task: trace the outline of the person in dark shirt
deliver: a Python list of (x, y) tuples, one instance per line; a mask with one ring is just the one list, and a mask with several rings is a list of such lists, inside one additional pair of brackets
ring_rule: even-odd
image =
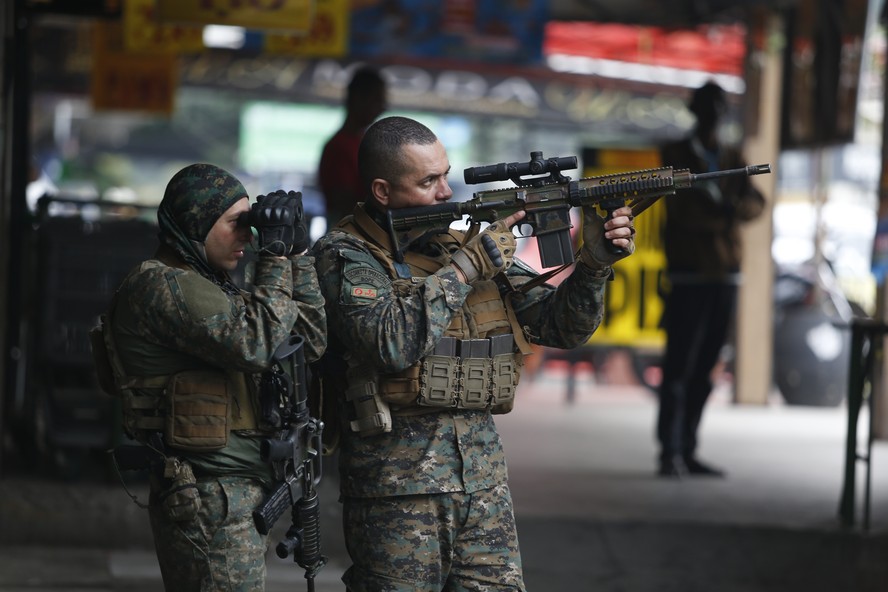
[(343, 216), (350, 213), (356, 203), (363, 200), (365, 196), (358, 169), (358, 149), (366, 128), (385, 111), (387, 104), (387, 85), (379, 72), (374, 67), (364, 66), (355, 71), (347, 88), (345, 120), (337, 132), (328, 140), (323, 149), (318, 170), (318, 183), (325, 200), (327, 229), (331, 229)]
[[(686, 474), (721, 476), (723, 471), (697, 458), (697, 434), (704, 407), (712, 389), (711, 375), (727, 337), (733, 316), (740, 274), (741, 254), (740, 225), (758, 216), (764, 210), (765, 200), (746, 176), (733, 176), (703, 183), (681, 191), (685, 194), (666, 201), (666, 222), (663, 235), (670, 288), (665, 303), (663, 322), (667, 340), (662, 366), (663, 379), (659, 389), (659, 410), (657, 432), (660, 448), (658, 474), (665, 477), (679, 477)], [(727, 107), (724, 90), (711, 81), (695, 91), (688, 107), (698, 120), (690, 137), (663, 147), (661, 153), (663, 165), (698, 173), (745, 167), (745, 162), (737, 149), (720, 144), (717, 134), (720, 120)]]

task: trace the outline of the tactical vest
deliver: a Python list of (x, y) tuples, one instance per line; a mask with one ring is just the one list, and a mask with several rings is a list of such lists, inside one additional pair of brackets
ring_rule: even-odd
[[(113, 321), (118, 299), (116, 292), (107, 310), (100, 318), (99, 325), (90, 331), (90, 340), (100, 386), (107, 394), (121, 398), (123, 429), (130, 438), (145, 443), (152, 433), (161, 432), (166, 445), (174, 449), (196, 452), (214, 451), (226, 447), (230, 430), (245, 431), (258, 431), (256, 390), (254, 382), (241, 372), (205, 369), (181, 371), (171, 375), (143, 376), (131, 376), (126, 373), (113, 334)], [(150, 266), (160, 266), (160, 262), (152, 260), (143, 263), (140, 272)]]
[[(379, 375), (372, 369), (348, 363), (346, 397), (354, 407), (355, 417), (349, 427), (363, 436), (391, 430), (391, 415), (413, 415), (449, 409), (487, 409), (496, 414), (508, 413), (512, 408), (525, 354), (531, 352), (508, 298), (503, 299), (494, 281), (482, 281), (474, 284), (461, 311), (457, 312), (433, 352), (411, 367), (396, 373)], [(352, 216), (344, 219), (337, 229), (359, 238), (391, 278), (393, 294), (403, 296), (409, 294), (417, 283), (450, 262), (449, 254), (461, 245), (463, 234), (454, 231), (434, 237), (431, 241), (437, 243), (445, 254), (437, 258), (407, 251), (404, 264), (394, 262), (389, 238), (360, 205)]]

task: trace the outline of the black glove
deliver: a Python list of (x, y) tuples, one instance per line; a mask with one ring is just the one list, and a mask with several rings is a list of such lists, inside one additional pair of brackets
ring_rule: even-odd
[(304, 213), (301, 192), (279, 190), (265, 195), (259, 195), (256, 202), (252, 207), (250, 215), (250, 224), (256, 227), (259, 237), (259, 255), (284, 256), (305, 251), (309, 245), (309, 234), (304, 222)]

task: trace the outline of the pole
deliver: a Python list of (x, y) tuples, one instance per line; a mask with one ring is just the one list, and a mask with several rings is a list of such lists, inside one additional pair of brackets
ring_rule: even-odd
[[(5, 16), (4, 39), (3, 112), (5, 134), (2, 157), (3, 196), (0, 217), (0, 229), (5, 241), (0, 247), (5, 258), (0, 265), (0, 285), (4, 286), (0, 295), (0, 302), (3, 306), (2, 345), (0, 360), (0, 375), (3, 390), (0, 399), (0, 435), (10, 423), (10, 416), (24, 401), (23, 363), (24, 351), (21, 334), (23, 275), (22, 265), (24, 230), (26, 215), (26, 192), (30, 169), (30, 141), (29, 136), (30, 116), (29, 19), (24, 0), (15, 0), (14, 3), (4, 3)], [(0, 475), (2, 475), (3, 459), (0, 455)]]

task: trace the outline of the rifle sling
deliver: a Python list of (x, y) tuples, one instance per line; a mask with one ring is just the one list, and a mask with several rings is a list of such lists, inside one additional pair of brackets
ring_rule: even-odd
[(534, 278), (515, 289), (520, 292), (525, 293), (534, 288), (543, 284), (553, 277), (570, 267), (578, 259), (580, 251), (578, 249), (574, 256), (574, 261), (566, 263), (540, 274)]

